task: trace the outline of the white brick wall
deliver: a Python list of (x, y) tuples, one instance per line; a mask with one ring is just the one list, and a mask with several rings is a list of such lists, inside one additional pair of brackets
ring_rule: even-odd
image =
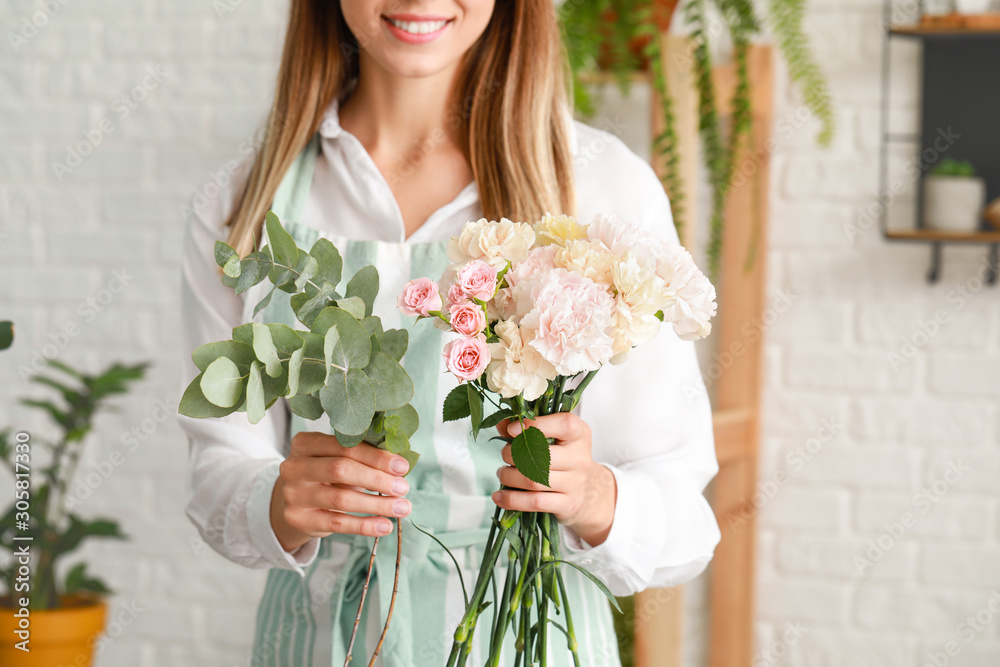
[[(925, 664), (955, 642), (949, 664), (991, 667), (1000, 660), (1000, 624), (993, 619), (967, 641), (959, 624), (983, 610), (1000, 584), (1000, 515), (996, 494), (1000, 475), (1000, 296), (995, 288), (979, 288), (973, 276), (983, 258), (979, 249), (947, 248), (942, 283), (932, 287), (923, 282), (929, 253), (923, 246), (886, 244), (874, 227), (858, 227), (876, 192), (880, 2), (814, 0), (808, 22), (838, 102), (839, 135), (829, 151), (813, 146), (812, 120), (781, 141), (772, 162), (770, 290), (794, 295), (793, 305), (768, 328), (762, 481), (783, 479), (760, 507), (757, 665), (906, 667)], [(156, 360), (149, 378), (116, 414), (102, 417), (82, 467), (87, 473), (120, 451), (122, 460), (85, 502), (83, 512), (119, 515), (131, 541), (93, 544), (83, 552), (116, 589), (111, 617), (119, 624), (98, 666), (244, 665), (263, 574), (242, 570), (203, 548), (182, 513), (186, 444), (174, 421), (155, 422), (157, 403), (177, 401), (177, 290), (182, 206), (206, 174), (226, 161), (252, 133), (266, 106), (283, 24), (283, 0), (148, 0), (92, 3), (58, 0), (59, 11), (16, 51), (10, 40), (44, 3), (33, 0), (0, 1), (4, 42), (0, 70), (0, 314), (18, 322), (17, 348), (1, 355), (0, 422), (45, 433), (44, 421), (16, 407), (15, 398), (34, 390), (19, 380), (17, 369), (73, 324), (79, 331), (64, 340), (57, 358), (93, 370), (113, 360)], [(621, 132), (644, 154), (646, 97), (640, 92), (631, 105), (610, 99), (601, 126)], [(688, 588), (688, 665), (704, 664), (704, 581)], [(62, 182), (52, 169), (105, 118), (113, 127)], [(121, 269), (134, 278), (109, 303), (87, 306)], [(775, 116), (793, 115), (799, 104), (781, 69)], [(954, 460), (969, 464), (970, 470), (937, 495), (934, 487)], [(916, 92), (901, 81), (897, 117), (914, 119)], [(146, 429), (141, 447), (130, 452), (120, 438), (134, 428)], [(138, 92), (149, 67), (162, 67), (163, 81)], [(898, 539), (886, 530), (909, 513), (913, 523)], [(942, 310), (947, 319), (929, 339), (921, 335)], [(834, 436), (813, 447), (824, 423), (837, 425)], [(910, 50), (900, 72), (916, 72), (916, 53)], [(120, 97), (132, 97), (136, 107), (122, 117)]]

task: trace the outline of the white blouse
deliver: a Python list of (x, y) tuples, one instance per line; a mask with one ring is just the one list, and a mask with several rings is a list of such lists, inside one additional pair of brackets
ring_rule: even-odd
[[(702, 491), (717, 471), (710, 406), (692, 342), (680, 341), (668, 326), (653, 341), (635, 349), (626, 364), (602, 368), (587, 391), (580, 412), (593, 431), (593, 457), (611, 470), (617, 479), (617, 504), (612, 528), (605, 542), (592, 548), (564, 527), (567, 556), (601, 578), (615, 594), (626, 595), (648, 587), (681, 585), (704, 571), (720, 538), (719, 527)], [(316, 558), (319, 540), (315, 538), (291, 554), (282, 549), (270, 525), (270, 500), (280, 464), (289, 448), (289, 414), (276, 406), (255, 426), (240, 412), (216, 420), (178, 417), (190, 443), (189, 501), (185, 511), (210, 547), (232, 561), (251, 568), (281, 568), (302, 571)], [(481, 214), (476, 184), (472, 182), (406, 239), (402, 217), (388, 184), (358, 139), (340, 127), (335, 102), (320, 125), (321, 147), (302, 223), (337, 236), (402, 243), (446, 240)], [(198, 373), (188, 354), (200, 344), (230, 338), (232, 328), (244, 322), (247, 294), (238, 295), (222, 284), (214, 256), (214, 242), (228, 236), (223, 224), (232, 209), (234, 194), (246, 171), (245, 162), (240, 173), (214, 197), (215, 188), (202, 187), (186, 226), (183, 249), (182, 314), (183, 357), (181, 361), (182, 391)], [(572, 136), (579, 219), (587, 222), (596, 212), (612, 213), (665, 239), (678, 241), (668, 201), (654, 170), (613, 135), (574, 122)]]

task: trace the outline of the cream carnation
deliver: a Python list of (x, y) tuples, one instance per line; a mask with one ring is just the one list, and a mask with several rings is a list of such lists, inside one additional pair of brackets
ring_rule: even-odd
[(613, 355), (613, 319), (615, 310), (614, 301), (605, 288), (586, 278), (562, 269), (553, 269), (536, 280), (530, 295), (531, 310), (522, 318), (520, 324), (530, 335), (530, 345), (540, 352), (543, 357), (553, 364), (560, 375), (572, 376), (584, 371), (596, 370)]
[(557, 268), (555, 257), (560, 248), (554, 245), (536, 247), (532, 249), (525, 260), (513, 266), (505, 276), (509, 289), (503, 294), (498, 294), (496, 303), (499, 311), (505, 319), (523, 317), (532, 307), (530, 294), (537, 279), (553, 269)]
[(717, 309), (715, 288), (708, 279), (697, 267), (690, 253), (678, 244), (669, 245), (666, 253), (657, 266), (656, 273), (664, 282), (665, 305), (663, 309), (665, 321), (671, 322), (676, 333), (683, 340), (694, 340), (708, 336), (711, 331), (711, 319), (716, 313)]
[(661, 322), (656, 316), (656, 312), (662, 308), (664, 283), (652, 270), (640, 264), (636, 258), (629, 253), (613, 266), (613, 284), (616, 292), (615, 303), (615, 356), (611, 363), (620, 363), (625, 360), (630, 348), (651, 341), (659, 331)]
[(558, 266), (592, 280), (608, 288), (612, 282), (612, 268), (615, 263), (615, 257), (611, 255), (602, 242), (589, 240), (570, 240), (556, 254), (555, 261)]
[(553, 215), (546, 213), (540, 221), (535, 223), (533, 227), (538, 243), (542, 245), (554, 244), (563, 245), (568, 241), (587, 238), (587, 228), (579, 223), (571, 216), (565, 215)]
[(471, 260), (484, 260), (499, 271), (504, 269), (508, 262), (515, 263), (522, 261), (528, 254), (535, 241), (535, 234), (530, 225), (513, 222), (505, 218), (498, 222), (482, 219), (466, 224), (459, 235), (450, 240), (447, 247), (448, 258), (453, 262), (461, 263)]
[(589, 239), (602, 242), (615, 256), (622, 256), (629, 251), (643, 262), (653, 263), (664, 254), (664, 243), (654, 235), (637, 227), (625, 223), (616, 216), (609, 214), (597, 214), (587, 227)]
[(490, 389), (505, 398), (521, 395), (528, 401), (535, 400), (545, 392), (548, 386), (548, 382), (558, 376), (555, 367), (549, 362), (534, 348), (526, 344), (522, 331), (514, 321), (505, 320), (494, 325), (494, 330), (500, 342), (489, 344), (492, 360), (487, 368), (487, 382)]

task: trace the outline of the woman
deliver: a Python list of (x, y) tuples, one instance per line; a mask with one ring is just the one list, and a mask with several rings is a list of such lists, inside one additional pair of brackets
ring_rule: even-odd
[[(368, 263), (378, 266), (382, 288), (375, 310), (387, 326), (408, 326), (412, 336), (405, 363), (415, 382), (422, 427), (411, 443), (423, 456), (410, 476), (402, 459), (371, 447), (341, 448), (322, 421), (307, 422), (276, 406), (254, 427), (239, 413), (217, 420), (180, 419), (191, 440), (191, 497), (187, 512), (207, 542), (224, 556), (250, 568), (271, 568), (259, 612), (251, 665), (342, 665), (366, 569), (371, 536), (391, 533), (394, 519), (408, 517), (437, 534), (458, 555), (467, 579), (473, 578), (494, 506), (552, 512), (559, 520), (568, 557), (601, 578), (617, 594), (682, 583), (700, 574), (710, 559), (720, 531), (701, 491), (716, 472), (709, 404), (693, 348), (666, 329), (624, 365), (599, 372), (578, 415), (543, 416), (536, 424), (555, 440), (551, 490), (529, 483), (484, 435), (477, 445), (464, 423), (441, 423), (440, 404), (455, 380), (443, 373), (441, 331), (403, 323), (393, 301), (411, 277), (438, 274), (446, 264), (445, 243), (465, 222), (483, 217), (534, 221), (550, 210), (589, 219), (595, 212), (609, 212), (676, 242), (668, 201), (652, 169), (616, 139), (571, 120), (553, 0), (293, 0), (268, 139), (231, 188), (195, 211), (186, 230), (183, 294), (186, 347), (230, 337), (230, 328), (248, 320), (260, 291), (238, 296), (221, 284), (213, 256), (213, 241), (224, 238), (245, 254), (260, 237), (264, 212), (274, 209), (301, 246), (329, 237), (345, 256), (345, 277)], [(444, 666), (453, 631), (464, 608), (456, 570), (440, 548), (413, 529), (404, 532), (403, 570), (394, 618), (382, 655), (384, 665)], [(570, 582), (584, 664), (619, 665), (610, 610), (593, 585), (574, 575)], [(353, 662), (364, 665), (380, 632), (391, 590), (394, 540), (382, 541)], [(286, 306), (275, 300), (260, 317), (294, 324)], [(567, 665), (565, 646), (551, 641), (552, 665)], [(189, 383), (197, 369), (185, 361), (183, 383)], [(482, 664), (484, 646), (473, 651), (472, 664)], [(501, 482), (514, 490), (495, 493)]]

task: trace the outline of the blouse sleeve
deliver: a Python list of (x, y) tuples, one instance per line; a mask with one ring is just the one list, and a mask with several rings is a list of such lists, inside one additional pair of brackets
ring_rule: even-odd
[[(237, 412), (222, 418), (198, 419), (178, 414), (178, 419), (189, 440), (189, 466), (187, 515), (208, 545), (226, 558), (249, 568), (274, 568), (293, 569), (304, 575), (303, 568), (317, 556), (319, 540), (313, 539), (292, 553), (286, 552), (277, 540), (270, 522), (270, 500), (283, 456), (280, 448), (288, 439), (288, 413), (276, 406), (256, 425), (251, 424), (244, 413)], [(198, 372), (189, 355), (200, 344), (231, 338), (232, 328), (242, 323), (243, 299), (223, 284), (214, 257), (214, 242), (225, 237), (225, 204), (218, 201), (229, 198), (224, 193), (191, 212), (186, 224), (183, 247), (181, 335), (183, 354), (181, 364), (182, 393)]]
[[(633, 350), (625, 364), (605, 367), (595, 377), (581, 403), (581, 417), (591, 426), (595, 459), (610, 468), (617, 481), (617, 502), (612, 528), (605, 542), (593, 549), (570, 530), (563, 529), (569, 558), (602, 579), (616, 595), (626, 595), (651, 587), (670, 587), (691, 580), (705, 569), (721, 536), (716, 519), (702, 492), (717, 472), (711, 408), (693, 342), (680, 340), (669, 326), (664, 326), (654, 340)], [(654, 173), (645, 162), (628, 152), (626, 165), (606, 182), (621, 189), (618, 210), (606, 210), (667, 240), (678, 242), (667, 196)]]

